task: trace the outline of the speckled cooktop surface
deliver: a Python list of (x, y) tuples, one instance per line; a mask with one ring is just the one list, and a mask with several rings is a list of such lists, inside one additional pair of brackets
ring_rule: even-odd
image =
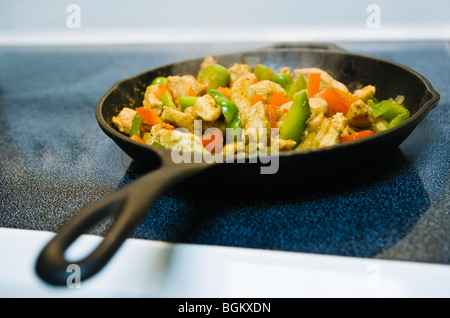
[[(335, 255), (380, 258), (446, 264), (450, 263), (449, 137), (449, 44), (444, 42), (358, 43), (337, 43), (347, 51), (385, 59), (405, 65), (424, 75), (441, 95), (440, 103), (417, 127), (383, 169), (364, 177), (360, 182), (335, 185), (315, 194), (277, 194), (275, 188), (273, 197), (208, 200), (177, 188), (162, 196), (149, 210), (148, 215), (132, 234), (134, 238), (213, 245), (219, 245)], [(81, 47), (0, 47), (0, 227), (37, 230), (56, 231), (84, 207), (107, 196), (140, 176), (140, 169), (99, 128), (94, 115), (95, 106), (100, 97), (117, 81), (161, 65), (201, 56), (237, 52), (262, 47), (255, 44), (170, 44), (161, 45)], [(104, 235), (111, 222), (107, 220), (89, 231), (93, 234)]]

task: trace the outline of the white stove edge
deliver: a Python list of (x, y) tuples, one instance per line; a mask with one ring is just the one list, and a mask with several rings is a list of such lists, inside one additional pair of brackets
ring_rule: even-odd
[[(35, 274), (34, 267), (38, 254), (54, 234), (50, 232), (0, 228), (0, 298), (23, 297), (27, 298), (42, 297), (64, 298), (69, 297), (126, 297), (237, 298), (301, 298), (316, 297), (320, 298), (335, 297), (341, 298), (414, 297), (450, 297), (450, 266), (401, 261), (370, 259), (265, 250), (258, 249), (173, 243), (138, 239), (128, 239), (113, 258), (102, 271), (92, 278), (70, 286), (56, 287), (47, 285)], [(69, 259), (79, 259), (98, 244), (102, 238), (94, 235), (84, 235), (71, 246), (68, 255)]]

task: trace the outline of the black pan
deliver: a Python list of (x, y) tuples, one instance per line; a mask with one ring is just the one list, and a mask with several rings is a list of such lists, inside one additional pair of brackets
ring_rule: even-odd
[[(119, 191), (85, 209), (58, 232), (41, 253), (36, 264), (37, 274), (45, 281), (54, 285), (65, 285), (69, 274), (67, 270), (69, 264), (80, 265), (82, 280), (89, 278), (101, 270), (148, 212), (152, 204), (165, 192), (181, 183), (191, 189), (198, 189), (202, 191), (219, 186), (226, 190), (240, 185), (241, 193), (253, 189), (276, 188), (299, 187), (313, 180), (332, 180), (357, 169), (369, 169), (395, 151), (433, 107), (438, 104), (440, 96), (423, 76), (404, 66), (374, 58), (349, 53), (334, 45), (328, 44), (311, 44), (287, 45), (281, 44), (271, 47), (248, 52), (215, 56), (219, 63), (228, 67), (236, 63), (249, 63), (252, 67), (259, 63), (278, 69), (282, 66), (288, 66), (292, 68), (313, 67), (321, 68), (352, 89), (360, 85), (373, 84), (377, 89), (377, 99), (386, 99), (400, 95), (405, 95), (405, 104), (411, 113), (410, 119), (394, 128), (363, 139), (321, 149), (302, 152), (289, 152), (280, 154), (278, 171), (274, 174), (262, 174), (260, 168), (268, 166), (267, 157), (258, 159), (256, 163), (248, 158), (243, 162), (209, 164), (204, 162), (177, 164), (173, 162), (170, 150), (144, 145), (134, 141), (117, 131), (112, 123), (112, 118), (125, 106), (139, 106), (142, 102), (142, 93), (147, 85), (157, 76), (196, 74), (203, 58), (180, 62), (160, 67), (118, 82), (99, 100), (95, 112), (100, 127), (129, 156), (149, 171)], [(111, 215), (115, 216), (115, 221), (97, 248), (89, 255), (78, 261), (67, 261), (64, 256), (65, 251), (81, 235), (101, 220)]]

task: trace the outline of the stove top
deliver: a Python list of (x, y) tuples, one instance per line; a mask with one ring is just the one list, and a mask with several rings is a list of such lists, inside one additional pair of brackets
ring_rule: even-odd
[[(206, 200), (179, 187), (162, 196), (149, 210), (148, 215), (130, 237), (148, 240), (234, 247), (247, 247), (259, 249), (443, 264), (450, 264), (449, 131), (449, 43), (437, 42), (346, 42), (337, 44), (347, 51), (385, 59), (405, 65), (424, 75), (441, 95), (440, 103), (419, 125), (381, 171), (362, 177), (359, 182), (328, 186), (318, 193), (274, 195), (270, 198), (243, 198), (227, 200)], [(117, 147), (99, 128), (94, 115), (95, 105), (102, 95), (117, 81), (158, 66), (201, 56), (237, 52), (262, 47), (267, 44), (196, 44), (48, 47), (0, 47), (0, 121), (2, 129), (0, 139), (0, 228), (56, 232), (84, 207), (107, 196), (140, 176), (140, 168)], [(103, 236), (113, 220), (106, 220), (87, 233)]]

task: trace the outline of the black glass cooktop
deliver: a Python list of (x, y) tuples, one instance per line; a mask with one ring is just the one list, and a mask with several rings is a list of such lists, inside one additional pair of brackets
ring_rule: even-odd
[[(313, 193), (278, 193), (275, 186), (273, 197), (238, 199), (229, 195), (215, 201), (178, 188), (162, 196), (149, 210), (148, 215), (136, 229), (131, 237), (173, 242), (244, 247), (287, 251), (448, 264), (450, 260), (449, 137), (449, 44), (444, 42), (351, 42), (337, 44), (348, 51), (381, 58), (405, 65), (424, 75), (441, 95), (440, 103), (420, 124), (382, 168), (375, 173), (363, 176), (359, 180), (325, 187)], [(140, 176), (141, 168), (123, 153), (99, 128), (94, 115), (94, 108), (100, 97), (117, 81), (161, 65), (201, 56), (244, 51), (265, 46), (254, 44), (177, 44), (126, 46), (50, 47), (0, 47), (0, 227), (46, 231), (56, 231), (84, 207), (112, 193)], [(88, 232), (104, 236), (111, 222), (105, 221)]]

